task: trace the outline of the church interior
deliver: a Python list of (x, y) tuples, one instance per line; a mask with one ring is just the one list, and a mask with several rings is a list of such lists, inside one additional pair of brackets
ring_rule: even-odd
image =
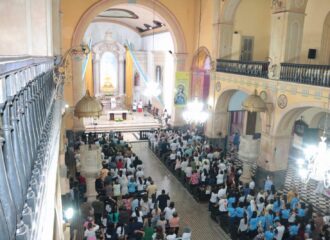
[(330, 0), (17, 0), (0, 0), (0, 7), (0, 141), (0, 240), (114, 240), (167, 240), (258, 239), (263, 240), (330, 239)]

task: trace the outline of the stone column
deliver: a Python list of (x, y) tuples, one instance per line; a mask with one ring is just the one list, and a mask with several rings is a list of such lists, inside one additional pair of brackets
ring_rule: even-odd
[(288, 164), (290, 148), (291, 148), (291, 140), (292, 138), (290, 134), (285, 135), (281, 136), (262, 133), (260, 145), (260, 152), (259, 157), (257, 160), (257, 170), (256, 177), (257, 185), (262, 186), (263, 182), (266, 178), (267, 175), (272, 176), (274, 184), (275, 184), (276, 188), (282, 187), (284, 184), (286, 171)]
[[(72, 69), (73, 67), (72, 73), (73, 83), (72, 81), (73, 101), (73, 108), (77, 103), (84, 95), (86, 90), (86, 86), (85, 82), (82, 78), (82, 59), (74, 58), (73, 57), (72, 64)], [(77, 131), (84, 130), (84, 126), (83, 119), (80, 119), (76, 117), (74, 117), (73, 122), (73, 130)]]
[[(179, 107), (174, 104), (174, 99), (172, 99), (172, 105), (173, 103), (171, 118), (169, 122), (172, 126), (181, 126), (186, 124), (182, 116), (182, 114), (185, 108), (181, 106)], [(189, 68), (186, 65), (188, 61), (188, 54), (184, 53), (176, 53), (174, 57), (175, 66), (173, 68), (177, 70), (174, 73), (182, 71), (182, 72), (187, 71), (188, 71)], [(176, 80), (175, 75), (174, 77), (174, 83)], [(176, 90), (173, 87), (172, 91)], [(175, 83), (174, 86), (175, 88)], [(190, 93), (190, 88), (189, 91)]]
[(298, 63), (301, 51), (302, 42), (305, 11), (307, 0), (300, 0), (296, 1), (292, 0), (287, 0), (286, 2), (280, 1), (278, 3), (274, 3), (272, 7), (271, 32), (269, 56), (270, 66), (270, 70), (269, 77), (271, 78), (278, 79), (280, 74), (280, 63), (285, 62)]
[(232, 48), (233, 30), (234, 28), (233, 23), (229, 22), (222, 22), (217, 24), (220, 32), (220, 36), (219, 47), (220, 50), (219, 57), (225, 59), (231, 59), (232, 53)]
[(81, 172), (82, 176), (86, 176), (87, 191), (86, 196), (89, 202), (95, 200), (95, 198), (97, 194), (95, 191), (95, 179), (98, 175), (101, 168), (102, 168), (101, 153), (101, 149), (99, 146), (95, 145), (82, 145), (80, 148), (80, 154)]
[(213, 18), (212, 37), (212, 50), (211, 48), (212, 59), (215, 60), (220, 57), (220, 42), (219, 40), (221, 36), (220, 35), (220, 16), (221, 0), (213, 0)]
[(260, 149), (260, 139), (253, 139), (253, 135), (244, 135), (240, 137), (239, 153), (238, 151), (239, 158), (243, 163), (243, 172), (240, 178), (240, 180), (244, 183), (249, 183), (251, 180), (251, 175), (252, 166), (256, 164), (259, 155)]
[(100, 90), (100, 60), (98, 56), (96, 55), (93, 60), (93, 67), (94, 89), (94, 96), (98, 97), (99, 96), (101, 95)]

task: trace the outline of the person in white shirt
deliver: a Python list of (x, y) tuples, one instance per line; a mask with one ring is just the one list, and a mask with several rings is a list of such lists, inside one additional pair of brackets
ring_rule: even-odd
[(255, 183), (253, 179), (252, 179), (250, 183), (249, 184), (249, 188), (252, 190), (254, 190), (255, 186)]
[(191, 240), (191, 229), (189, 227), (185, 227), (183, 230), (182, 237), (181, 236), (182, 240)]
[(209, 202), (209, 211), (211, 211), (213, 207), (213, 205), (215, 205), (217, 203), (218, 199), (218, 193), (216, 188), (215, 187), (212, 189), (211, 196)]
[(217, 176), (216, 177), (218, 186), (219, 185), (224, 183), (224, 172), (221, 170), (219, 170), (219, 172)]
[(173, 229), (171, 229), (170, 228), (169, 233), (166, 237), (166, 240), (176, 240), (176, 234), (175, 234)]
[(279, 220), (275, 220), (277, 221), (275, 222), (277, 226), (275, 232), (276, 232), (275, 237), (276, 240), (282, 240), (285, 230), (285, 227), (281, 224)]
[(174, 206), (174, 202), (170, 202), (170, 205), (164, 209), (165, 217), (166, 220), (168, 221), (173, 218), (173, 213), (177, 211), (176, 210)]
[(223, 186), (219, 189), (218, 194), (218, 198), (220, 199), (226, 195), (226, 190), (227, 190), (225, 186)]

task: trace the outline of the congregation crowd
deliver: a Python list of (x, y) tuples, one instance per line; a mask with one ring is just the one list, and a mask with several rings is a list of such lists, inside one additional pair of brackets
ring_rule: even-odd
[[(178, 239), (187, 240), (191, 240), (191, 229), (188, 227), (181, 227), (180, 221), (180, 217), (175, 207), (175, 202), (171, 201), (170, 194), (164, 189), (159, 189), (151, 177), (145, 175), (144, 170), (143, 161), (133, 153), (130, 145), (123, 141), (123, 135), (111, 133), (100, 137), (96, 134), (90, 134), (87, 139), (83, 136), (76, 144), (75, 148), (78, 150), (80, 144), (94, 144), (99, 145), (102, 149), (102, 168), (99, 175), (95, 180), (95, 190), (97, 193), (96, 200), (91, 202), (83, 201), (77, 203), (81, 209), (83, 221), (84, 235), (84, 239), (89, 240), (103, 239), (108, 240), (171, 240)], [(86, 179), (77, 172), (75, 179), (71, 179), (74, 184), (79, 186), (77, 195), (82, 199), (86, 190)]]
[(257, 188), (254, 180), (244, 183), (239, 180), (243, 170), (235, 164), (235, 151), (238, 147), (239, 141), (233, 137), (231, 141), (232, 147), (228, 153), (225, 148), (215, 147), (200, 133), (196, 130), (176, 130), (168, 129), (155, 131), (149, 134), (149, 146), (172, 172), (178, 178), (197, 200), (201, 201), (205, 200), (209, 201), (210, 216), (229, 234), (232, 239), (256, 239), (275, 240), (311, 239), (315, 240), (322, 239), (330, 239), (330, 214), (321, 214), (316, 211), (311, 204), (307, 204), (299, 197), (299, 193), (294, 189), (284, 193), (276, 189), (271, 178), (265, 179), (264, 186)]

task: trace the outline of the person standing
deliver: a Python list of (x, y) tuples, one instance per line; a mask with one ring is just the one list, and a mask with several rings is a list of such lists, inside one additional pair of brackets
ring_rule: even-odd
[(167, 206), (167, 201), (170, 200), (170, 196), (169, 198), (168, 194), (165, 193), (165, 190), (162, 190), (162, 192), (157, 198), (158, 205), (162, 212), (164, 211), (164, 210)]

